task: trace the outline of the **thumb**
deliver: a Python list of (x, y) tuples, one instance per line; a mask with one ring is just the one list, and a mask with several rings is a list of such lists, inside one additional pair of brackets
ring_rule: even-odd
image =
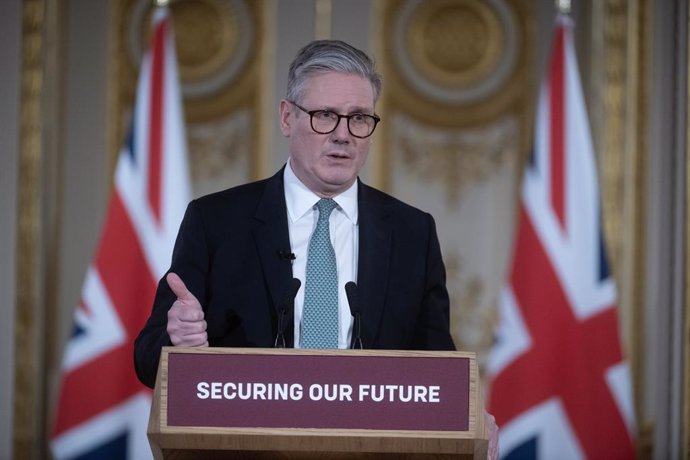
[(170, 288), (180, 301), (193, 301), (197, 299), (187, 288), (185, 284), (179, 276), (175, 272), (171, 272), (166, 276), (166, 280)]

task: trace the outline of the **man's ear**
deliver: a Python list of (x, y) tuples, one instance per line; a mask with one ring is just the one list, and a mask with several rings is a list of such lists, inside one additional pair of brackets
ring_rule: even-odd
[(292, 107), (291, 103), (284, 99), (282, 99), (279, 106), (279, 115), (280, 127), (282, 134), (286, 137), (290, 137), (291, 129), (291, 124), (290, 116), (292, 112)]

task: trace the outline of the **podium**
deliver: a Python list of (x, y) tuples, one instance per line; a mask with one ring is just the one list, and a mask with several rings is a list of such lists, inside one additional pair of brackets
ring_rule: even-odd
[(155, 459), (482, 459), (486, 458), (488, 443), (475, 354), (467, 352), (205, 348), (163, 347), (148, 427), (148, 437)]

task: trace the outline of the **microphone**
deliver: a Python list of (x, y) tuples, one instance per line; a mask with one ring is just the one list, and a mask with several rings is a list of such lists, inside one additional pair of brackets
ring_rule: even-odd
[(300, 279), (293, 278), (290, 282), (285, 294), (283, 301), (280, 305), (280, 310), (278, 318), (278, 331), (274, 343), (274, 348), (285, 348), (286, 344), (284, 334), (285, 318), (294, 307), (294, 300), (301, 285)]
[(296, 258), (295, 254), (289, 251), (278, 250), (277, 253), (278, 256), (281, 261), (292, 261), (296, 259)]
[(351, 348), (363, 349), (363, 346), (361, 338), (361, 319), (359, 299), (357, 289), (357, 285), (352, 281), (345, 284), (345, 289), (352, 316), (354, 317), (353, 338)]

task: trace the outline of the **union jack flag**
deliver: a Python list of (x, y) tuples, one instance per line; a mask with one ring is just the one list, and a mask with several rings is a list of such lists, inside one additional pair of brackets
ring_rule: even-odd
[(501, 298), (497, 342), (489, 358), (488, 373), (491, 379), (489, 409), (495, 416), (500, 429), (499, 446), (503, 458), (516, 459), (626, 459), (634, 457), (633, 440), (634, 418), (628, 365), (623, 357), (619, 339), (615, 282), (611, 275), (603, 239), (598, 184), (594, 154), (573, 44), (571, 19), (566, 16), (558, 16), (547, 78), (541, 87), (538, 104), (534, 150), (523, 179), (512, 265)]
[(129, 140), (120, 153), (115, 173), (114, 188), (110, 199), (105, 222), (95, 256), (86, 274), (79, 305), (75, 312), (73, 333), (66, 346), (62, 367), (62, 384), (51, 439), (52, 454), (58, 459), (100, 459), (151, 458), (151, 453), (146, 434), (152, 392), (138, 382), (133, 367), (133, 341), (149, 315), (157, 283), (166, 271), (177, 232), (190, 195), (184, 127), (171, 20), (167, 8), (161, 7), (154, 12), (151, 48), (142, 61)]

